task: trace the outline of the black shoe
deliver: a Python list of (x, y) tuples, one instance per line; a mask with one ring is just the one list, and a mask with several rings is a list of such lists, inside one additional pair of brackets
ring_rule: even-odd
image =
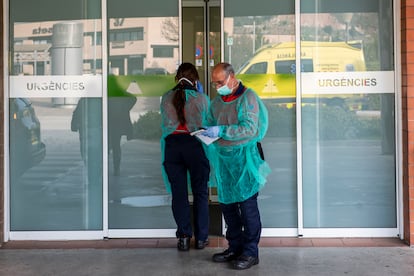
[(217, 253), (212, 256), (214, 262), (229, 262), (233, 260), (236, 260), (239, 255), (234, 252), (233, 252), (228, 249), (221, 253)]
[(179, 238), (178, 241), (177, 245), (177, 249), (181, 251), (188, 251), (190, 247), (190, 238), (188, 237), (182, 237), (184, 238)]
[(233, 264), (233, 268), (238, 270), (242, 270), (247, 269), (254, 265), (256, 265), (259, 263), (259, 259), (258, 257), (246, 256), (240, 256)]
[(195, 248), (198, 249), (204, 249), (209, 243), (208, 239), (204, 241), (200, 240), (196, 240), (195, 244)]

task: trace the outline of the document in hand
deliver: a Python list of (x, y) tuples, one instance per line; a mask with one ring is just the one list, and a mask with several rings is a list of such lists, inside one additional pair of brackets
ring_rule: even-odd
[(202, 134), (205, 130), (206, 129), (201, 129), (199, 130), (195, 131), (190, 134), (194, 136), (195, 136), (200, 140), (207, 145), (209, 145), (215, 141), (221, 138), (220, 137), (212, 138), (211, 138)]

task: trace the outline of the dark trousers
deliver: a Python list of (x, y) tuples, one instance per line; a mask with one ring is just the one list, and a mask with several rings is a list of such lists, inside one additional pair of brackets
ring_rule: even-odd
[(227, 224), (226, 238), (229, 244), (229, 250), (243, 255), (249, 256), (258, 257), (258, 245), (260, 238), (262, 225), (261, 224), (260, 215), (257, 202), (257, 198), (258, 194), (257, 193), (243, 202), (228, 204), (220, 204), (226, 224)]
[(208, 237), (209, 215), (208, 210), (208, 182), (210, 169), (208, 160), (201, 143), (198, 139), (193, 136), (185, 134), (168, 135), (165, 140), (165, 144), (164, 167), (171, 185), (172, 197), (172, 212), (177, 225), (177, 237), (192, 237), (192, 227), (190, 215), (190, 205), (188, 199), (188, 173), (189, 173), (193, 198), (194, 235), (196, 240), (206, 240)]

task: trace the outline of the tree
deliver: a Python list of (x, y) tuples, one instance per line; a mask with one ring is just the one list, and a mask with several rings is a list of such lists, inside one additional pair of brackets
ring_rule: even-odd
[(174, 17), (170, 17), (165, 19), (164, 19), (162, 23), (161, 34), (164, 38), (171, 42), (178, 42), (179, 40), (179, 35), (178, 18)]

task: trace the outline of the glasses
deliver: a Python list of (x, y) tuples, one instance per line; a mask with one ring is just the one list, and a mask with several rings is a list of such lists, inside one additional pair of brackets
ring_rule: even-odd
[(215, 89), (216, 89), (225, 85), (226, 85), (230, 76), (229, 74), (225, 79), (221, 81), (211, 82), (212, 87)]

